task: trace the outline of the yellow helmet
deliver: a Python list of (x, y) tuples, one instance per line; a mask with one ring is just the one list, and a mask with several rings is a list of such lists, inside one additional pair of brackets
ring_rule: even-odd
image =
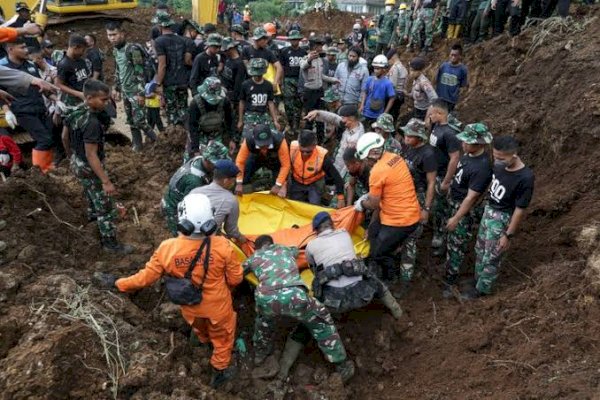
[(388, 5), (394, 6), (395, 4), (395, 0), (386, 0), (385, 2), (385, 6), (389, 6)]
[(399, 7), (400, 10), (406, 10), (408, 7), (406, 3), (401, 3)]

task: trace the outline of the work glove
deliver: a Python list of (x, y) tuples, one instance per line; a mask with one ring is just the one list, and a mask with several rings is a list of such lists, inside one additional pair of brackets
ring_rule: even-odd
[(61, 115), (65, 115), (68, 109), (67, 105), (63, 102), (59, 100), (56, 100), (55, 105), (55, 110)]
[(0, 166), (7, 167), (10, 163), (10, 159), (11, 161), (10, 155), (6, 153), (0, 153)]
[(12, 111), (9, 110), (5, 112), (5, 119), (10, 128), (15, 129), (18, 124), (17, 125), (17, 121), (16, 117)]
[(364, 195), (359, 198), (359, 199), (355, 201), (354, 206), (355, 210), (359, 212), (364, 212), (365, 210), (361, 203), (368, 198), (368, 194), (364, 194)]
[(96, 286), (101, 289), (114, 291), (118, 291), (118, 290), (115, 284), (117, 279), (116, 275), (100, 272), (95, 272), (92, 277), (92, 283)]

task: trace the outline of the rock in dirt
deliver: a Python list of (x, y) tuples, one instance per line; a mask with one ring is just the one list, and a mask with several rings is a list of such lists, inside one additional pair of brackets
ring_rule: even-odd
[(387, 351), (390, 349), (391, 343), (390, 335), (389, 331), (385, 330), (377, 330), (374, 335), (374, 342), (377, 347), (385, 351)]
[(293, 376), (292, 380), (295, 384), (302, 385), (306, 385), (310, 383), (314, 370), (309, 366), (305, 364), (301, 363), (296, 366)]
[(254, 368), (252, 372), (252, 377), (255, 379), (259, 379), (272, 378), (276, 376), (279, 370), (279, 363), (277, 359), (274, 355), (270, 355), (270, 356), (266, 358), (262, 364)]
[(27, 261), (33, 260), (35, 259), (37, 254), (38, 254), (38, 250), (37, 246), (33, 245), (29, 244), (31, 245), (26, 245), (19, 253), (17, 257), (18, 260)]

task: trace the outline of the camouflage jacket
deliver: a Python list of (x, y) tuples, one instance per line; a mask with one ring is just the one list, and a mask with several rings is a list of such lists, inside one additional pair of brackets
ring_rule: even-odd
[(145, 76), (145, 50), (138, 43), (127, 43), (122, 48), (113, 48), (113, 55), (115, 59), (115, 85), (117, 91), (129, 94), (143, 94), (146, 81)]
[(270, 292), (287, 287), (301, 286), (306, 287), (300, 276), (295, 257), (299, 254), (297, 247), (288, 247), (276, 244), (274, 244), (258, 250), (243, 263), (245, 273), (250, 272), (254, 272), (258, 279), (259, 283), (257, 290), (263, 293)]

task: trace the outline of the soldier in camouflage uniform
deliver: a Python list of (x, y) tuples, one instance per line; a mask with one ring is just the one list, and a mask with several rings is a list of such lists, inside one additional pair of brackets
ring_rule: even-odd
[(221, 82), (217, 77), (207, 77), (204, 81), (197, 89), (197, 93), (190, 103), (188, 110), (188, 140), (186, 148), (187, 155), (197, 152), (200, 146), (205, 146), (211, 141), (217, 141), (226, 145), (231, 138), (230, 129), (233, 123), (232, 115), (231, 111), (232, 107), (231, 103), (226, 96), (226, 90), (222, 87)]
[(292, 30), (288, 38), (292, 46), (283, 49), (280, 54), (280, 62), (284, 70), (283, 99), (289, 128), (294, 132), (298, 132), (300, 128), (300, 123), (302, 115), (302, 98), (299, 94), (300, 61), (306, 56), (307, 51), (299, 47), (300, 41), (303, 37), (301, 33), (296, 30)]
[(126, 34), (119, 22), (111, 22), (106, 27), (108, 39), (114, 47), (113, 54), (115, 61), (115, 90), (112, 96), (118, 101), (122, 96), (128, 125), (130, 126), (134, 151), (140, 151), (142, 147), (142, 132), (147, 138), (150, 142), (156, 141), (156, 134), (147, 121), (145, 102), (145, 86), (146, 82), (145, 65), (147, 54), (144, 48), (139, 43), (126, 43)]
[(431, 145), (427, 143), (428, 137), (424, 122), (418, 119), (413, 118), (402, 128), (405, 138), (405, 142), (408, 146), (405, 159), (413, 177), (418, 201), (421, 208), (421, 213), (420, 226), (404, 243), (401, 255), (401, 277), (404, 291), (408, 289), (408, 284), (412, 279), (414, 271), (417, 253), (417, 241), (422, 233), (423, 225), (428, 221), (435, 194), (435, 187), (437, 172), (437, 161), (435, 149)]
[(380, 134), (385, 140), (384, 147), (384, 151), (389, 152), (400, 155), (404, 158), (406, 158), (406, 154), (403, 145), (399, 141), (394, 138), (395, 131), (396, 131), (392, 115), (384, 113), (377, 117), (376, 121), (371, 126), (375, 132)]
[(462, 143), (464, 153), (459, 162), (458, 167), (450, 188), (449, 201), (452, 216), (447, 221), (446, 228), (448, 232), (447, 239), (447, 253), (444, 297), (453, 297), (453, 287), (457, 282), (468, 245), (473, 235), (473, 227), (478, 220), (475, 214), (476, 205), (479, 201), (482, 194), (488, 187), (492, 178), (492, 168), (489, 155), (484, 147), (492, 142), (492, 136), (485, 124), (481, 123), (465, 125), (464, 131), (456, 136)]
[(287, 316), (300, 323), (288, 338), (280, 362), (279, 371), (266, 372), (260, 377), (273, 377), (276, 372), (280, 380), (286, 379), (290, 369), (300, 352), (311, 336), (316, 340), (320, 349), (328, 361), (335, 364), (337, 370), (346, 382), (354, 373), (354, 364), (348, 358), (342, 341), (327, 308), (308, 294), (308, 289), (300, 277), (296, 261), (299, 249), (275, 244), (270, 236), (262, 235), (255, 240), (256, 252), (243, 263), (245, 273), (254, 272), (260, 282), (255, 291), (256, 316), (253, 340), (255, 349), (255, 364), (260, 366), (273, 351), (272, 339), (276, 320)]
[(424, 42), (425, 48), (424, 47), (425, 52), (430, 51), (433, 39), (435, 18), (436, 14), (439, 10), (438, 4), (439, 0), (416, 0), (415, 7), (413, 15), (416, 14), (416, 18), (411, 29), (411, 36), (407, 45), (407, 48), (412, 48), (416, 45), (420, 46), (422, 41), (421, 34), (423, 27), (425, 28), (425, 38)]
[(393, 35), (395, 31), (398, 18), (396, 11), (394, 8), (395, 0), (386, 0), (385, 5), (386, 10), (384, 14), (379, 18), (379, 35), (375, 55), (385, 54), (390, 45)]
[(525, 211), (532, 198), (534, 186), (534, 174), (522, 161), (518, 155), (519, 146), (514, 138), (507, 136), (501, 136), (494, 139), (493, 147), (494, 165), (492, 181), (488, 194), (488, 205), (486, 205), (483, 217), (480, 223), (475, 249), (476, 256), (475, 267), (475, 277), (476, 285), (464, 294), (462, 299), (471, 299), (490, 294), (497, 278), (502, 256), (506, 251), (525, 215)]
[(183, 125), (186, 117), (188, 102), (188, 85), (190, 74), (190, 69), (193, 63), (191, 50), (188, 47), (186, 39), (180, 36), (176, 35), (172, 28), (175, 24), (168, 13), (159, 10), (151, 22), (158, 24), (161, 30), (161, 35), (154, 41), (154, 46), (158, 60), (158, 70), (156, 78), (157, 83), (164, 96), (168, 121), (170, 125)]
[(406, 3), (401, 3), (399, 7), (398, 21), (394, 37), (393, 38), (394, 40), (392, 44), (393, 47), (397, 47), (400, 45), (408, 42), (410, 34), (412, 21), (411, 18), (411, 13)]
[[(116, 238), (116, 228), (114, 222), (118, 215), (112, 195), (116, 194), (116, 189), (104, 169), (104, 142), (106, 130), (110, 123), (110, 119), (104, 111), (109, 99), (110, 88), (102, 82), (90, 79), (84, 84), (83, 91), (85, 102), (81, 105), (71, 110), (65, 117), (64, 124), (68, 139), (65, 145), (68, 154), (72, 149), (71, 168), (83, 187), (88, 204), (88, 220), (97, 222), (104, 251), (116, 254), (129, 254), (134, 250), (131, 246), (119, 243)], [(96, 151), (90, 152), (90, 146), (94, 147)]]
[(365, 51), (364, 56), (367, 61), (367, 64), (370, 66), (376, 54), (378, 44), (380, 35), (380, 30), (375, 24), (372, 20), (369, 24), (369, 28), (366, 35), (365, 42)]
[(216, 141), (212, 141), (205, 148), (201, 155), (198, 155), (183, 164), (170, 179), (169, 184), (161, 201), (161, 208), (166, 220), (168, 229), (175, 238), (177, 235), (177, 225), (178, 221), (177, 212), (177, 207), (186, 195), (196, 188), (210, 183), (214, 165), (217, 161), (222, 160), (229, 159), (228, 150), (224, 145)]

